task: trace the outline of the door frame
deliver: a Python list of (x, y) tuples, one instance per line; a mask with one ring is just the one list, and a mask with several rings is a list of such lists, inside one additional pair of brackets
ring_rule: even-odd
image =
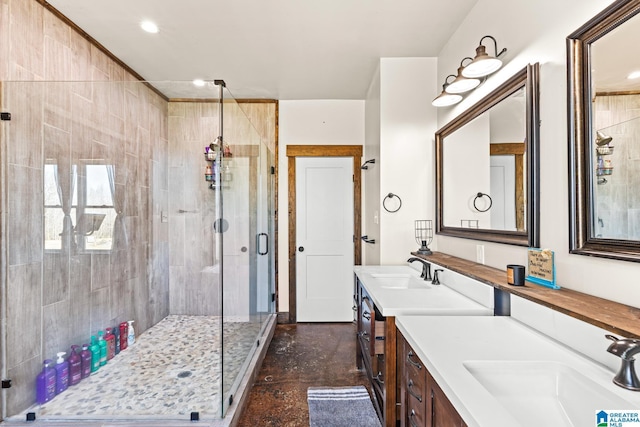
[(353, 157), (353, 172), (354, 242), (354, 265), (361, 265), (361, 259), (361, 160), (363, 152), (363, 147), (359, 145), (288, 145), (286, 151), (288, 162), (288, 180), (289, 240), (288, 244), (289, 266), (289, 316), (288, 323), (297, 323), (297, 317), (296, 244), (296, 225), (297, 221), (296, 206), (296, 157)]

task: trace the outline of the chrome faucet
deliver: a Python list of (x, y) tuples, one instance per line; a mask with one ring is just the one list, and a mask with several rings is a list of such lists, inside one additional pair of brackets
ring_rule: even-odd
[(432, 280), (431, 275), (431, 264), (428, 262), (420, 258), (416, 257), (412, 257), (407, 260), (407, 262), (411, 263), (415, 261), (422, 263), (422, 272), (420, 277), (425, 281)]
[(634, 366), (635, 359), (634, 356), (640, 352), (640, 340), (627, 338), (623, 339), (618, 338), (612, 335), (607, 334), (605, 337), (614, 342), (608, 347), (607, 351), (621, 358), (622, 362), (621, 366), (613, 381), (615, 384), (626, 389), (636, 391), (640, 391), (640, 382), (636, 374)]

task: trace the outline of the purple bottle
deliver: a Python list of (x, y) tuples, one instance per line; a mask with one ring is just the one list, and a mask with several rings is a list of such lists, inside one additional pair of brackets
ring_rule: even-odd
[(55, 367), (56, 375), (56, 385), (55, 389), (57, 394), (64, 392), (68, 388), (69, 380), (69, 363), (64, 358), (65, 352), (57, 352), (57, 359)]
[(81, 362), (81, 378), (83, 379), (89, 377), (91, 373), (92, 354), (87, 343), (82, 345), (82, 350), (80, 354)]
[(70, 355), (68, 359), (69, 367), (69, 385), (72, 386), (77, 384), (81, 381), (82, 377), (81, 364), (81, 357), (77, 353), (78, 345), (72, 345)]
[(36, 382), (36, 399), (38, 404), (43, 404), (51, 400), (56, 394), (56, 371), (52, 366), (53, 364), (52, 360), (48, 359), (43, 361), (43, 368), (41, 372), (37, 377)]

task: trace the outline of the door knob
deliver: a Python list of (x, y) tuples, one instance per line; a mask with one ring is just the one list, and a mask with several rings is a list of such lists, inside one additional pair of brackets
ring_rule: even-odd
[(299, 252), (303, 252), (304, 251), (304, 247), (302, 246), (301, 245), (298, 249)]

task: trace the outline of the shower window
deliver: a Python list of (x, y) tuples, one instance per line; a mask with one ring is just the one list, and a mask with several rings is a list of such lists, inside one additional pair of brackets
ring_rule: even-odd
[(68, 179), (60, 174), (58, 164), (45, 164), (44, 169), (45, 250), (52, 251), (62, 251), (67, 245), (77, 251), (110, 251), (113, 246), (113, 231), (116, 215), (113, 200), (113, 190), (109, 176), (113, 166), (102, 164), (73, 165)]

